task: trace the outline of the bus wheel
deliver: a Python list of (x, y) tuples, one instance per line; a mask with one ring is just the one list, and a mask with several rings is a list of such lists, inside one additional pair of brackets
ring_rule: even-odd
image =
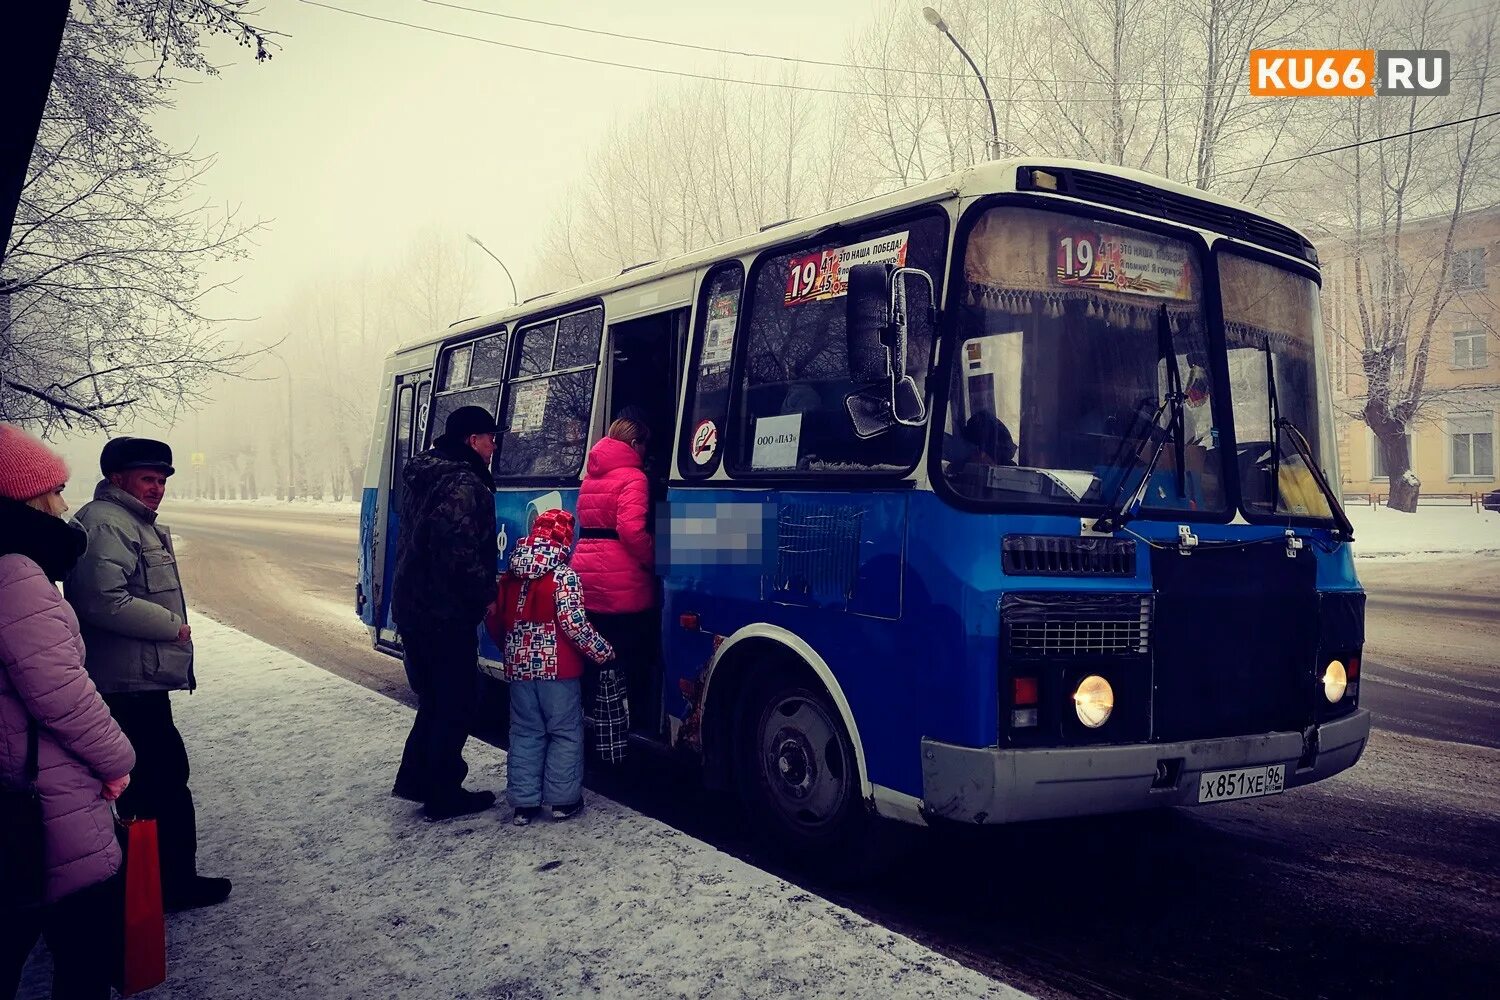
[(743, 805), (765, 841), (776, 850), (816, 866), (824, 874), (855, 875), (847, 864), (862, 857), (870, 826), (859, 796), (859, 775), (852, 743), (827, 695), (794, 674), (773, 670), (752, 685), (742, 704), (736, 760), (737, 785)]

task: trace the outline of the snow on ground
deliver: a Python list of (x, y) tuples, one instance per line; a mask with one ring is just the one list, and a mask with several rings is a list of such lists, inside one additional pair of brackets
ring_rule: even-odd
[[(457, 822), (428, 824), (412, 805), (388, 795), (411, 710), (200, 615), (194, 625), (201, 686), (194, 695), (174, 697), (176, 717), (190, 751), (200, 830), (200, 871), (233, 877), (236, 890), (225, 905), (169, 917), (169, 980), (148, 998), (236, 1000), (291, 996), (317, 998), (772, 997), (1026, 997), (906, 938), (597, 795), (576, 820), (515, 829), (504, 806)], [(504, 784), (505, 754), (470, 740), (470, 787), (500, 789)], [(27, 977), (34, 990), (40, 967)]]
[(362, 501), (358, 498), (343, 500), (317, 499), (299, 499), (289, 502), (271, 497), (241, 500), (237, 499), (216, 500), (173, 496), (169, 501), (174, 505), (209, 508), (217, 506), (230, 506), (251, 509), (303, 512), (360, 513)]
[(1419, 506), (1417, 511), (1410, 514), (1383, 507), (1353, 506), (1345, 508), (1355, 528), (1354, 550), (1357, 558), (1392, 557), (1396, 556), (1415, 557), (1457, 554), (1500, 554), (1500, 514), (1461, 506)]

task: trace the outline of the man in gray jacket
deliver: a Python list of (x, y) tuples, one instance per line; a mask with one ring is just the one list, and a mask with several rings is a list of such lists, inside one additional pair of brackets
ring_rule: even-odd
[(73, 523), (87, 533), (89, 546), (65, 581), (65, 594), (78, 616), (87, 653), (84, 666), (138, 755), (131, 786), (118, 802), (121, 815), (157, 819), (164, 906), (174, 910), (217, 904), (229, 896), (229, 879), (200, 877), (196, 871), (196, 823), (186, 750), (172, 717), (169, 691), (195, 688), (191, 632), (170, 533), (157, 522), (157, 512), (173, 469), (171, 450), (164, 442), (122, 436), (106, 443), (100, 458), (104, 480), (97, 485), (93, 500), (80, 509)]

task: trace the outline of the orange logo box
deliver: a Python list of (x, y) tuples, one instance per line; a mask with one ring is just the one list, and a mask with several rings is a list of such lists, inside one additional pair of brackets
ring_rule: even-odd
[(1249, 64), (1250, 92), (1253, 96), (1272, 97), (1342, 97), (1375, 96), (1375, 50), (1302, 50), (1258, 49), (1251, 51)]

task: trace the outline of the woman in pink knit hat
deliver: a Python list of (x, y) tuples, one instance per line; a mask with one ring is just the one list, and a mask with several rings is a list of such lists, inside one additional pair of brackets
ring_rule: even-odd
[[(7, 789), (7, 801), (30, 793), (39, 805), (42, 826), (40, 863), (21, 867), (0, 889), (0, 997), (13, 997), (26, 959), (38, 936), (45, 936), (54, 959), (53, 995), (60, 998), (108, 998), (119, 945), (123, 907), (119, 892), (120, 850), (115, 838), (109, 803), (126, 788), (136, 755), (83, 668), (84, 650), (76, 617), (55, 586), (85, 550), (85, 535), (61, 519), (67, 507), (61, 496), (68, 472), (64, 461), (42, 442), (15, 427), (0, 424), (0, 783)], [(5, 822), (15, 824), (23, 817), (7, 815)]]

